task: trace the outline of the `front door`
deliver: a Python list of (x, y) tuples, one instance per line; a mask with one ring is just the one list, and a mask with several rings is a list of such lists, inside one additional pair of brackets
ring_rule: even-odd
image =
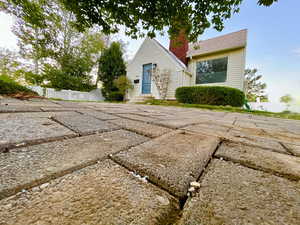
[(143, 69), (142, 86), (142, 94), (150, 94), (151, 92), (151, 78), (152, 68), (152, 64), (145, 64), (147, 65), (143, 65)]

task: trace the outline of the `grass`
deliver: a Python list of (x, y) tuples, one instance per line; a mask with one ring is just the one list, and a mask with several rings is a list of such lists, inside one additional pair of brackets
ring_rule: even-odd
[(148, 100), (140, 104), (156, 105), (167, 106), (181, 107), (192, 108), (206, 109), (216, 111), (234, 112), (241, 113), (246, 113), (255, 115), (259, 115), (263, 116), (280, 118), (289, 119), (300, 120), (300, 114), (298, 113), (293, 113), (285, 112), (277, 113), (265, 111), (253, 110), (249, 110), (237, 107), (225, 106), (206, 105), (196, 104), (190, 104), (180, 103), (176, 101), (158, 100)]
[(30, 95), (35, 96), (39, 95), (37, 93), (21, 85), (13, 80), (9, 77), (5, 75), (0, 75), (0, 94), (8, 95), (19, 94)]

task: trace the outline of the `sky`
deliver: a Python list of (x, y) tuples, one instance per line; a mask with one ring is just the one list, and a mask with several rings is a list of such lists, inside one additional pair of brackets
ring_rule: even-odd
[[(257, 68), (259, 74), (263, 75), (263, 80), (267, 85), (267, 93), (271, 102), (278, 102), (280, 97), (286, 94), (289, 94), (300, 103), (300, 8), (300, 0), (279, 0), (278, 3), (274, 3), (271, 7), (263, 7), (256, 4), (257, 0), (244, 0), (241, 6), (240, 12), (225, 22), (225, 28), (221, 33), (211, 28), (206, 30), (199, 39), (203, 40), (243, 29), (248, 29), (248, 40), (246, 58), (246, 68)], [(0, 47), (3, 47), (17, 50), (17, 42), (16, 38), (11, 31), (13, 20), (10, 16), (0, 13)], [(142, 43), (143, 39), (133, 40), (125, 36), (121, 30), (117, 37), (128, 43), (127, 48), (128, 59), (132, 58)], [(167, 34), (163, 36), (157, 35), (156, 39), (168, 49), (169, 41)]]

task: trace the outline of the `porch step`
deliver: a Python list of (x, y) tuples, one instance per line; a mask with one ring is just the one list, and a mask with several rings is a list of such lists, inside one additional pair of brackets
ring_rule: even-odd
[(147, 100), (151, 100), (155, 98), (151, 95), (139, 95), (141, 96), (137, 96), (129, 100), (129, 103), (136, 103), (143, 102)]

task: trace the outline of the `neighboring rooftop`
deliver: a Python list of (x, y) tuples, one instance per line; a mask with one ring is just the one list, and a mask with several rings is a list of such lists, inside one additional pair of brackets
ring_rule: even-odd
[(189, 50), (187, 53), (187, 57), (203, 55), (222, 51), (227, 50), (236, 49), (244, 47), (246, 47), (247, 41), (247, 29), (246, 29), (231, 33), (221, 36), (214, 38), (209, 39), (190, 44), (189, 46)]

